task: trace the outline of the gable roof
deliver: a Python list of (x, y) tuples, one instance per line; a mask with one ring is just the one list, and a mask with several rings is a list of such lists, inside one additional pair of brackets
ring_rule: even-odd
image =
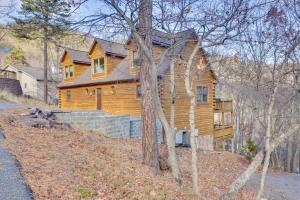
[(68, 48), (64, 51), (62, 58), (61, 56), (61, 63), (66, 54), (68, 54), (70, 56), (74, 63), (85, 64), (90, 64), (90, 61), (88, 57), (88, 52), (84, 51), (77, 50)]
[[(38, 81), (43, 81), (44, 79), (44, 72), (43, 68), (32, 67), (28, 66), (16, 65), (7, 65), (4, 69), (4, 70), (8, 68), (9, 67), (11, 67), (19, 71), (28, 75), (34, 79)], [(55, 77), (50, 77), (52, 76), (48, 73), (48, 78), (49, 82), (51, 80), (57, 81), (59, 79)]]
[(99, 79), (92, 79), (91, 75), (92, 71), (92, 67), (90, 67), (81, 74), (74, 82), (68, 83), (60, 83), (58, 86), (59, 88), (72, 86), (91, 85), (95, 84), (104, 83), (128, 81), (137, 80), (139, 79), (139, 74), (135, 75), (130, 73), (128, 67), (129, 66), (128, 57), (121, 61), (107, 77)]
[(97, 43), (101, 46), (105, 54), (121, 57), (125, 58), (127, 55), (127, 49), (126, 49), (124, 44), (121, 44), (119, 43), (106, 40), (97, 38), (95, 38), (93, 43), (88, 53), (90, 54), (92, 49), (93, 49), (94, 45)]
[[(118, 82), (127, 81), (134, 81), (139, 80), (139, 74), (134, 74), (130, 73), (129, 68), (129, 59), (130, 58), (126, 57), (114, 68), (112, 72), (105, 77), (100, 79), (92, 79), (91, 75), (92, 71), (92, 67), (90, 67), (77, 78), (74, 82), (68, 83), (60, 83), (57, 87), (65, 87), (95, 84), (102, 83)], [(165, 33), (158, 31), (153, 32), (156, 34), (155, 40), (155, 44), (158, 43), (171, 46), (170, 48), (169, 55), (165, 56), (165, 58), (158, 67), (158, 76), (161, 76), (168, 72), (170, 65), (172, 55), (180, 55), (180, 54), (186, 45), (187, 42), (193, 40), (198, 39), (198, 38), (193, 29), (190, 29), (185, 31), (176, 33), (175, 36), (175, 40), (171, 38), (170, 34)], [(208, 65), (207, 69), (211, 71), (214, 78), (216, 78), (214, 73)]]
[[(160, 45), (166, 47), (167, 47), (171, 46), (174, 42), (186, 39), (187, 38), (197, 37), (197, 35), (194, 29), (187, 29), (187, 30), (175, 33), (168, 33), (157, 30), (154, 29), (152, 32), (152, 43), (155, 45)], [(127, 45), (132, 39), (132, 34), (131, 34), (128, 39), (126, 43)]]

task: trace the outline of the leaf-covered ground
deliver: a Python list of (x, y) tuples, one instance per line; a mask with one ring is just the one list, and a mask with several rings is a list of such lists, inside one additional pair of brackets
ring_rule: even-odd
[[(168, 170), (159, 175), (155, 176), (148, 167), (142, 164), (141, 153), (141, 144), (139, 140), (120, 138), (110, 138), (95, 132), (70, 129), (41, 129), (28, 127), (23, 123), (20, 114), (25, 110), (11, 110), (0, 114), (0, 123), (5, 132), (6, 138), (5, 144), (10, 148), (22, 165), (22, 173), (26, 180), (33, 190), (36, 199), (102, 199), (198, 199), (192, 194), (191, 181), (190, 148), (178, 148), (177, 152), (183, 177), (183, 187), (178, 187)], [(247, 166), (247, 161), (241, 157), (227, 152), (199, 152), (199, 179), (201, 195), (201, 199), (216, 199)], [(243, 188), (235, 199), (252, 199), (253, 193)]]

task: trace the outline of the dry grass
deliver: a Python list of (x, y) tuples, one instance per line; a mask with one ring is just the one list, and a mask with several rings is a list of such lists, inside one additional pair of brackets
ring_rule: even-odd
[(0, 90), (0, 100), (3, 100), (20, 104), (31, 107), (39, 107), (53, 109), (57, 109), (57, 107), (56, 106), (47, 104), (42, 101), (35, 99), (22, 96), (17, 96), (5, 90)]
[[(22, 123), (22, 117), (18, 114), (25, 111), (23, 110), (18, 111), (14, 110), (0, 115), (0, 123), (5, 132), (6, 138), (5, 144), (10, 148), (22, 165), (22, 172), (33, 191), (36, 199), (97, 199), (101, 200), (108, 199), (198, 199), (192, 195), (190, 161), (190, 149), (186, 148), (178, 148), (177, 150), (181, 169), (183, 176), (183, 187), (181, 188), (175, 183), (169, 171), (163, 172), (161, 175), (155, 176), (148, 167), (142, 164), (141, 155), (141, 144), (139, 140), (128, 139), (124, 138), (110, 138), (91, 131), (81, 131), (70, 129), (38, 129), (27, 127)], [(207, 153), (199, 152), (199, 171), (200, 175), (199, 179), (201, 195), (201, 199), (216, 199), (240, 173), (244, 170), (247, 165), (247, 161), (241, 157), (227, 152), (215, 152)], [(253, 195), (250, 191), (243, 189), (235, 199), (252, 199)]]

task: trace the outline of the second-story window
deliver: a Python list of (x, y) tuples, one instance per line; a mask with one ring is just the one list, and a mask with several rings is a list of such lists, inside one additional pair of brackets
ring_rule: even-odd
[(65, 78), (68, 78), (73, 77), (74, 73), (73, 66), (71, 65), (67, 66), (65, 68)]
[(197, 102), (200, 103), (207, 103), (208, 101), (208, 87), (206, 86), (198, 86), (197, 89)]
[(137, 51), (133, 51), (133, 67), (137, 68), (141, 66), (141, 57), (139, 52)]
[(104, 72), (104, 58), (96, 58), (98, 59), (94, 59), (93, 63), (94, 67), (94, 73), (99, 73)]

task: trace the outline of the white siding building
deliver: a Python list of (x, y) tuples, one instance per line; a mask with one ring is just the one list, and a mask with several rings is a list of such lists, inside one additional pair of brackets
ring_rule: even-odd
[[(44, 94), (44, 73), (42, 68), (38, 68), (26, 66), (8, 65), (3, 69), (2, 68), (2, 73), (8, 75), (12, 78), (13, 77), (17, 79), (20, 83), (22, 88), (23, 94), (40, 100), (43, 100)], [(48, 100), (50, 103), (54, 103), (56, 101), (57, 97), (57, 90), (56, 85), (60, 81), (55, 78), (54, 78), (49, 75), (48, 78)]]

